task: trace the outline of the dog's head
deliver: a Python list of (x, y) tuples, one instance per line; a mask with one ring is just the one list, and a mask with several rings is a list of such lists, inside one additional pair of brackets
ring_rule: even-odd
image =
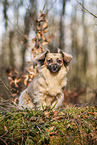
[(48, 50), (46, 51), (37, 58), (37, 59), (42, 67), (42, 65), (45, 65), (47, 66), (47, 70), (48, 68), (50, 72), (55, 73), (59, 71), (63, 65), (66, 67), (68, 66), (72, 58), (72, 56), (71, 55), (66, 53), (59, 49), (58, 48), (58, 53), (50, 53), (50, 51)]

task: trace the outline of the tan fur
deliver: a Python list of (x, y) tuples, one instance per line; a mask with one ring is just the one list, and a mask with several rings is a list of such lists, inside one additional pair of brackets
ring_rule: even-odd
[[(66, 86), (67, 82), (66, 73), (67, 75), (67, 68), (64, 66), (63, 61), (62, 54), (60, 53), (48, 53), (46, 57), (43, 65), (41, 66), (40, 73), (35, 79), (33, 79), (29, 86), (22, 92), (19, 98), (19, 106), (23, 106), (25, 108), (31, 108), (35, 106), (35, 104), (36, 102), (38, 107), (39, 105), (42, 109), (42, 105), (44, 107), (48, 106), (50, 107), (54, 107), (55, 104), (55, 108), (59, 108), (58, 107), (63, 104), (62, 103), (64, 99), (63, 87), (64, 88)], [(57, 60), (56, 59), (57, 57), (61, 59), (62, 60), (62, 64), (61, 68), (58, 72), (54, 73), (50, 72), (48, 68), (47, 70), (47, 60), (50, 56), (51, 57), (53, 58), (53, 62)]]

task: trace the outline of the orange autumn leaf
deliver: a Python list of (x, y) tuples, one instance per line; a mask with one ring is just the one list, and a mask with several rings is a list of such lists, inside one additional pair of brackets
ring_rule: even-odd
[(37, 33), (38, 38), (40, 39), (41, 36), (40, 33)]
[(43, 47), (41, 46), (38, 48), (43, 49)]
[(27, 80), (28, 82), (29, 76), (27, 75), (25, 75), (24, 83), (25, 87), (27, 84)]
[(36, 39), (35, 37), (33, 40), (32, 38), (32, 44)]
[(16, 83), (18, 83), (22, 80), (20, 79), (15, 79), (14, 81), (15, 87), (18, 87), (18, 84)]
[(45, 14), (41, 14), (41, 17), (46, 17), (46, 15)]
[(47, 33), (49, 31), (45, 30), (44, 29), (43, 33)]
[(93, 115), (94, 113), (93, 112), (89, 112), (89, 114)]
[(27, 43), (26, 46), (27, 47), (31, 47), (31, 45)]
[(22, 39), (21, 42), (22, 46), (24, 43), (24, 41)]
[(50, 38), (54, 38), (55, 37), (52, 33), (49, 37)]
[(43, 42), (42, 44), (43, 46), (48, 45), (48, 42)]
[(38, 25), (36, 26), (37, 30), (40, 30), (40, 27)]
[(32, 61), (28, 61), (27, 63), (32, 63)]
[(28, 35), (24, 35), (24, 37), (27, 41), (28, 39)]
[(45, 21), (44, 18), (43, 19), (39, 19), (35, 21), (39, 23), (41, 22), (44, 22)]
[(44, 23), (43, 25), (43, 29), (46, 29), (48, 27), (47, 23)]
[(48, 43), (52, 40), (48, 38), (47, 41)]
[(18, 94), (16, 93), (10, 95), (13, 97), (14, 97)]
[(7, 132), (8, 132), (8, 129), (5, 125), (4, 127), (4, 131)]

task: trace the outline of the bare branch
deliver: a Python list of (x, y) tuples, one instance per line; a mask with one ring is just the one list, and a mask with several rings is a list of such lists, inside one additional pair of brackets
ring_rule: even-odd
[(96, 18), (97, 18), (97, 16), (91, 12), (86, 8), (78, 1), (76, 0), (81, 7), (91, 15)]
[(1, 137), (0, 135), (0, 138), (4, 137), (5, 135), (14, 129), (15, 128), (11, 128), (10, 130), (5, 132)]
[(7, 90), (8, 90), (11, 95), (12, 95), (10, 88), (0, 79), (0, 83), (2, 83)]

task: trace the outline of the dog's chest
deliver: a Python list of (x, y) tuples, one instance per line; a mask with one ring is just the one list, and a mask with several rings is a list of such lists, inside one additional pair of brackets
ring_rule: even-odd
[(66, 76), (65, 78), (66, 73), (66, 69), (63, 71), (60, 70), (59, 73), (55, 74), (52, 74), (49, 72), (50, 71), (44, 68), (41, 72), (40, 76), (38, 80), (39, 84), (40, 84), (39, 87), (40, 92), (42, 92), (46, 94), (48, 94), (54, 96), (58, 94), (59, 93), (61, 93), (63, 87), (66, 86)]

